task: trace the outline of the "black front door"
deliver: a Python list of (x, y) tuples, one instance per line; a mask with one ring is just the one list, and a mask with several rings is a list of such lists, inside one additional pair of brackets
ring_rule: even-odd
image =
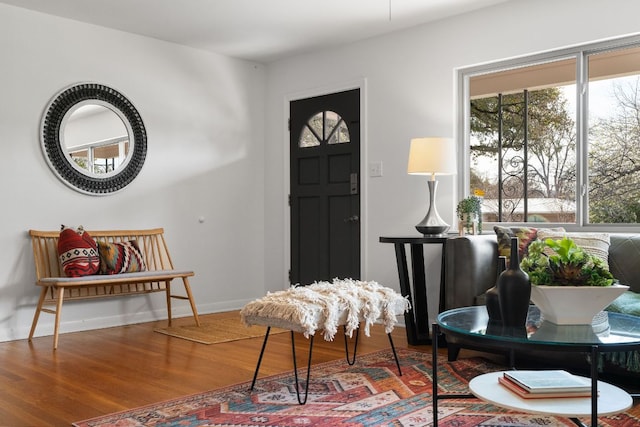
[(292, 284), (308, 284), (316, 281), (337, 278), (360, 279), (360, 89), (337, 93), (290, 102), (290, 199), (291, 221), (291, 263), (290, 280)]

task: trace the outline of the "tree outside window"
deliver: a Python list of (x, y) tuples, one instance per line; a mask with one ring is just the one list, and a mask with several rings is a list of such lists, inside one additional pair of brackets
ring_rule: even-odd
[[(495, 67), (495, 71), (473, 70), (468, 80), (468, 125), (467, 129), (469, 177), (467, 191), (471, 194), (479, 190), (485, 193), (483, 204), (484, 222), (541, 222), (575, 224), (640, 224), (640, 42), (634, 39), (635, 44), (619, 48), (582, 48), (554, 60), (536, 57), (505, 69), (503, 64)], [(577, 64), (582, 64), (588, 72), (581, 73)], [(583, 83), (576, 75), (588, 76)]]

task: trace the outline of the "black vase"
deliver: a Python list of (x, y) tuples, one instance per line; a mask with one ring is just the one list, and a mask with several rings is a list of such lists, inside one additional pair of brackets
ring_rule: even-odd
[(531, 284), (528, 275), (520, 269), (519, 263), (518, 246), (518, 237), (511, 237), (511, 252), (509, 268), (500, 274), (497, 284), (502, 324), (506, 327), (511, 328), (525, 328), (531, 293)]
[[(489, 289), (485, 293), (485, 303), (488, 315), (489, 322), (495, 324), (501, 322), (501, 314), (498, 290), (497, 285), (497, 279), (496, 281), (496, 285)], [(506, 268), (506, 257), (500, 256), (498, 258), (497, 269), (497, 273), (496, 277), (499, 278), (501, 274)]]

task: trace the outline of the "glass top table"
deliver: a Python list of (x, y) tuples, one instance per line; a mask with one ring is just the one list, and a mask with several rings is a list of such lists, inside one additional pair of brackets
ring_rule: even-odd
[[(513, 367), (513, 353), (517, 350), (525, 351), (534, 349), (570, 352), (580, 352), (589, 353), (592, 360), (597, 360), (601, 352), (640, 350), (640, 317), (610, 312), (604, 312), (597, 315), (592, 323), (587, 325), (558, 325), (545, 321), (536, 305), (530, 305), (526, 324), (519, 328), (506, 328), (490, 322), (485, 306), (475, 306), (453, 309), (440, 313), (433, 327), (432, 349), (433, 353), (433, 404), (434, 426), (437, 426), (437, 404), (439, 399), (454, 398), (456, 395), (438, 395), (437, 378), (438, 335), (442, 334), (463, 339), (468, 343), (481, 345), (488, 343), (502, 345), (510, 349), (511, 363)], [(591, 397), (591, 425), (597, 427), (598, 407), (598, 378), (597, 363), (591, 363)], [(583, 425), (578, 419), (572, 419), (578, 425)], [(464, 397), (474, 397), (472, 394)]]
[(489, 323), (488, 315), (485, 306), (465, 307), (446, 311), (440, 314), (437, 319), (440, 330), (447, 335), (455, 335), (474, 340), (486, 342), (487, 340), (508, 342), (510, 346), (531, 348), (532, 346), (543, 347), (547, 350), (554, 346), (566, 351), (569, 346), (574, 351), (581, 351), (590, 352), (593, 345), (597, 346), (599, 352), (632, 350), (640, 347), (640, 317), (616, 313), (603, 312), (596, 316), (592, 324), (586, 325), (557, 325), (544, 320), (537, 306), (530, 305), (526, 326), (517, 330), (513, 328), (504, 328), (499, 325)]

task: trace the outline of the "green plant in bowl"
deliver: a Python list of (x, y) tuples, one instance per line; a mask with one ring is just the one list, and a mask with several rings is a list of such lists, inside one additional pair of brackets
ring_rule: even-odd
[[(528, 247), (528, 255), (521, 260), (520, 268), (529, 275), (532, 285), (569, 286), (611, 286), (615, 281), (614, 277), (608, 270), (602, 260), (588, 253), (583, 249), (577, 246), (572, 239), (565, 237), (559, 240), (548, 239), (535, 241)], [(544, 250), (548, 248), (552, 250)]]

